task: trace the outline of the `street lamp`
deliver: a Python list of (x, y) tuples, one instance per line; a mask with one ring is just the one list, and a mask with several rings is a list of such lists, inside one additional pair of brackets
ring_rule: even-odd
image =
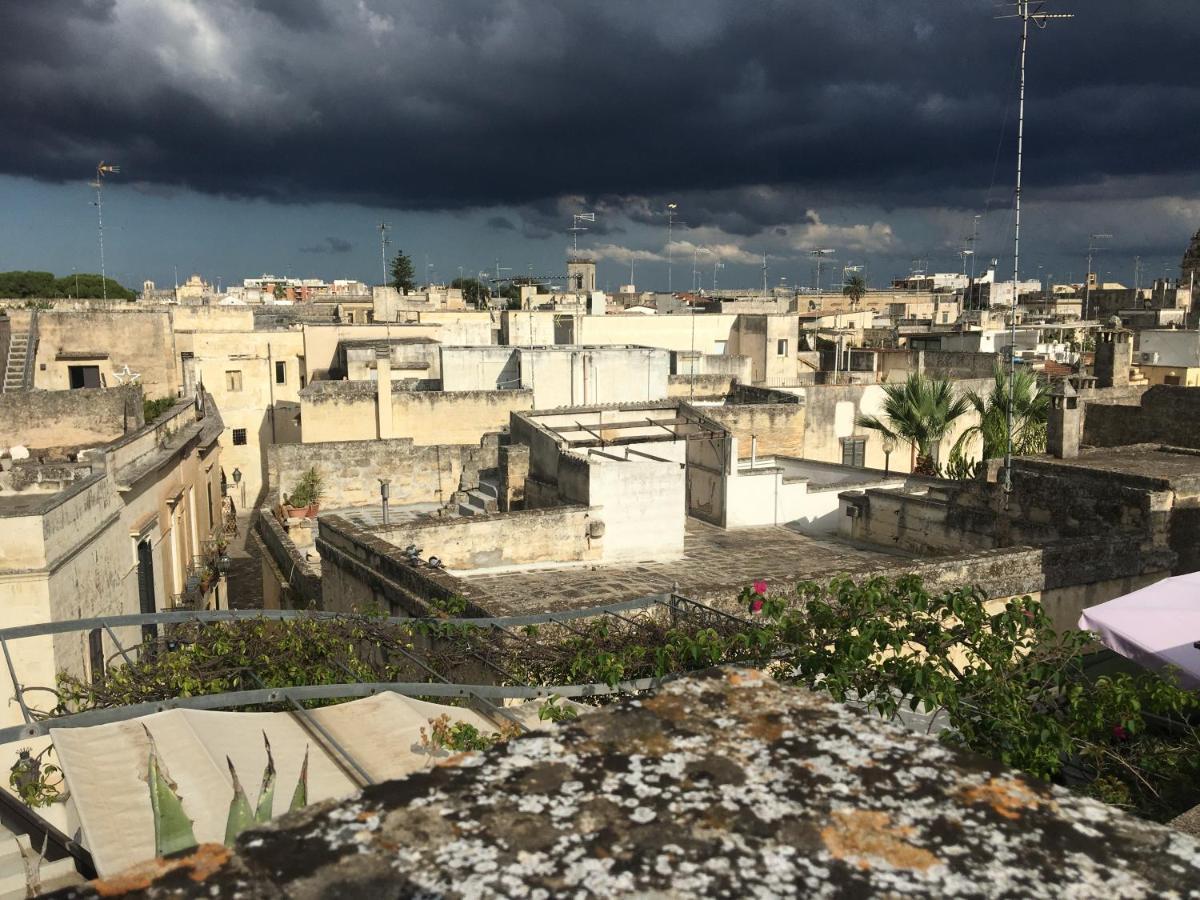
[(884, 473), (886, 479), (890, 472), (890, 455), (896, 448), (896, 441), (894, 437), (890, 435), (884, 435), (882, 442), (882, 448), (885, 454), (885, 468)]
[[(242, 474), (239, 468), (234, 468), (232, 475), (235, 485), (236, 486), (241, 486)], [(243, 485), (240, 488), (240, 496), (242, 507), (245, 508), (245, 489)]]

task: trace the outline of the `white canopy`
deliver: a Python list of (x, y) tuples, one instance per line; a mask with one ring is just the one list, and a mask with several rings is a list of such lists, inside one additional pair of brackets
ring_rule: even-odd
[[(263, 732), (269, 739), (277, 773), (274, 815), (286, 813), (307, 749), (309, 754), (308, 803), (351, 795), (358, 789), (342, 765), (308, 732), (295, 714), (180, 710), (171, 710), (131, 720), (83, 728), (50, 729), (53, 744), (82, 827), (84, 845), (92, 854), (98, 873), (104, 878), (155, 855), (154, 825), (147, 779), (150, 731), (164, 769), (176, 785), (197, 841), (222, 843), (233, 787), (225, 756), (231, 759), (252, 806), (257, 803), (261, 777), (267, 762)], [(347, 703), (312, 710), (308, 713), (376, 781), (393, 779), (433, 765), (434, 758), (420, 743), (420, 729), (444, 713), (453, 721), (469, 722), (487, 735), (498, 730), (497, 726), (472, 710), (418, 701), (389, 692)], [(528, 727), (537, 728), (539, 703), (534, 700), (508, 710)]]
[(1078, 624), (1081, 629), (1097, 632), (1104, 644), (1116, 652), (1149, 668), (1156, 669), (1175, 666), (1181, 687), (1200, 688), (1200, 651), (1192, 643), (1200, 640), (1200, 572), (1165, 579), (1126, 595), (1084, 610)]

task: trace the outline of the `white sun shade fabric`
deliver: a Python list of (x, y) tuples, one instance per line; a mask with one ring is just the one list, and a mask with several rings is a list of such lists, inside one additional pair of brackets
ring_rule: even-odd
[[(198, 842), (223, 842), (233, 788), (226, 757), (230, 758), (252, 806), (256, 805), (267, 757), (262, 734), (269, 739), (277, 773), (273, 814), (286, 813), (308, 749), (308, 803), (347, 796), (358, 789), (343, 767), (303, 726), (295, 714), (173, 710), (126, 721), (83, 728), (51, 729), (50, 734), (82, 826), (82, 843), (89, 849), (102, 878), (155, 856), (154, 828), (148, 784), (149, 730), (167, 775), (174, 781)], [(435, 758), (420, 745), (420, 729), (441, 715), (472, 724), (485, 734), (497, 731), (496, 725), (471, 710), (419, 701), (388, 692), (352, 702), (311, 710), (310, 714), (377, 783), (432, 766)], [(508, 709), (530, 729), (539, 726), (537, 701)]]
[(1200, 689), (1200, 652), (1192, 643), (1200, 640), (1200, 572), (1166, 579), (1110, 601), (1084, 610), (1078, 623), (1080, 628), (1098, 633), (1104, 644), (1116, 652), (1146, 667), (1158, 670), (1173, 665), (1182, 688)]

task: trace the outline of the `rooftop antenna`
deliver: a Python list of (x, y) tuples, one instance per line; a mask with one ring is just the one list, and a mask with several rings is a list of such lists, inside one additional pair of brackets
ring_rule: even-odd
[(1097, 242), (1103, 240), (1111, 239), (1113, 235), (1104, 233), (1094, 233), (1089, 235), (1088, 256), (1088, 273), (1085, 286), (1084, 320), (1086, 321), (1088, 317), (1090, 309), (1090, 291), (1093, 274), (1093, 258), (1095, 251), (1102, 247)]
[(581, 226), (580, 222), (589, 222), (593, 223), (597, 220), (594, 212), (587, 212), (573, 214), (573, 225), (568, 229), (573, 235), (573, 258), (578, 258), (578, 233), (588, 231), (587, 226)]
[(668, 293), (673, 293), (672, 284), (673, 255), (672, 242), (673, 219), (676, 214), (677, 204), (673, 202), (667, 203), (668, 227), (668, 240), (667, 244), (668, 254)]
[(766, 297), (768, 292), (767, 283), (768, 274), (767, 254), (763, 252), (761, 265), (762, 273), (762, 286), (763, 296)]
[(104, 245), (103, 240), (102, 199), (103, 175), (108, 174), (119, 174), (121, 168), (117, 165), (108, 164), (101, 160), (96, 167), (96, 179), (93, 185), (96, 190), (96, 199), (95, 203), (98, 213), (98, 238), (101, 273), (102, 298), (107, 301), (107, 292)]
[(816, 259), (816, 289), (818, 300), (818, 306), (821, 292), (821, 282), (820, 277), (822, 260), (824, 256), (831, 255), (837, 252), (833, 249), (814, 249), (809, 251), (810, 255)]
[(387, 275), (387, 248), (390, 243), (387, 232), (391, 225), (385, 222), (381, 222), (378, 226), (380, 232), (381, 248), (381, 268), (382, 280), (381, 284), (386, 287), (388, 282)]
[(1020, 69), (1017, 142), (1017, 159), (1014, 204), (1014, 274), (1010, 316), (1010, 367), (1006, 416), (1007, 438), (1005, 461), (1004, 490), (1007, 495), (1012, 489), (1013, 411), (1016, 357), (1015, 346), (1019, 285), (1021, 205), (1025, 98), (1026, 86), (1026, 63), (1030, 23), (1043, 30), (1049, 20), (1074, 18), (1069, 14), (1052, 14), (1043, 12), (1045, 4), (1041, 2), (1035, 4), (1029, 0), (1018, 0), (1016, 14), (999, 18), (1021, 18)]

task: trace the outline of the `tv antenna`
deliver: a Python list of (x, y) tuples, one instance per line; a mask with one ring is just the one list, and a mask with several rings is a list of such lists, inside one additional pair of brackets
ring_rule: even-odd
[(103, 235), (102, 198), (103, 176), (107, 174), (119, 174), (121, 168), (117, 165), (108, 164), (101, 160), (96, 167), (96, 179), (92, 185), (96, 190), (96, 199), (95, 203), (98, 213), (98, 237), (101, 274), (102, 298), (107, 301), (107, 289)]
[(580, 232), (586, 232), (589, 228), (580, 225), (580, 222), (589, 222), (593, 223), (597, 220), (594, 212), (574, 213), (572, 226), (568, 229), (573, 235), (573, 257), (578, 258), (578, 236)]
[(387, 276), (387, 248), (391, 242), (387, 235), (390, 225), (385, 222), (381, 222), (378, 226), (380, 232), (381, 248), (381, 261), (382, 285), (386, 286), (388, 281)]
[(1044, 30), (1049, 21), (1074, 18), (1072, 14), (1055, 14), (1043, 12), (1046, 3), (1028, 0), (1018, 0), (1015, 13), (997, 18), (1017, 18), (1021, 19), (1020, 69), (1017, 142), (1017, 159), (1014, 201), (1014, 275), (1010, 314), (1010, 367), (1006, 415), (1007, 437), (1005, 460), (1004, 490), (1006, 495), (1012, 491), (1013, 413), (1016, 357), (1016, 325), (1019, 293), (1020, 239), (1025, 99), (1026, 89), (1026, 64), (1030, 24)]

